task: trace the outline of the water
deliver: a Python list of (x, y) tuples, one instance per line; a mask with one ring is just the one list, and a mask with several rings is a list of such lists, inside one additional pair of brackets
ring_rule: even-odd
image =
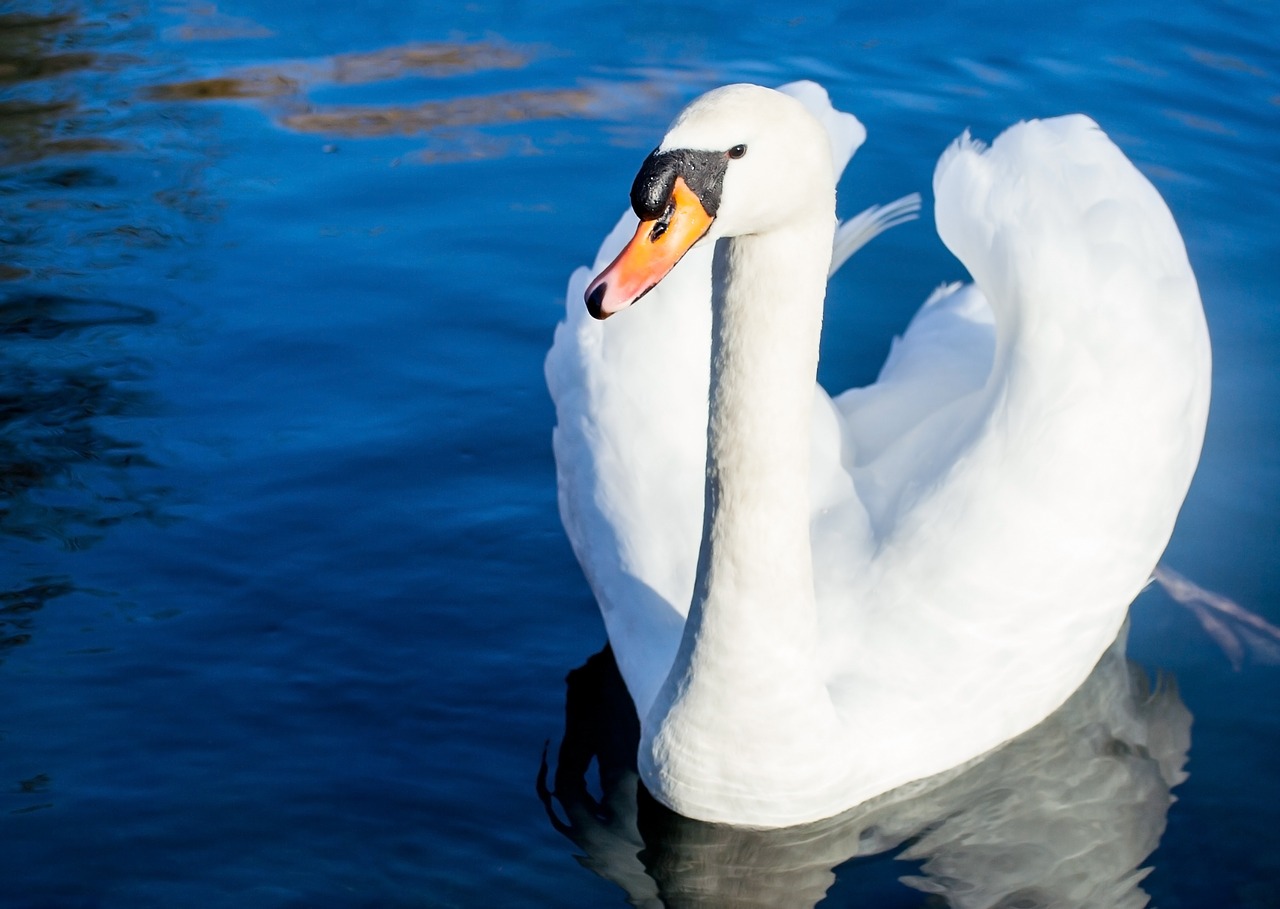
[[(1097, 119), (1163, 192), (1182, 228), (1204, 297), (1215, 350), (1215, 396), (1203, 461), (1165, 560), (1183, 573), (1280, 622), (1276, 544), (1280, 255), (1280, 11), (1271, 3), (894, 5), (642, 4), (210, 3), (69, 2), (0, 6), (0, 427), (3, 552), (0, 572), (0, 905), (25, 907), (626, 905), (623, 889), (572, 860), (585, 851), (548, 824), (534, 787), (544, 743), (564, 731), (565, 675), (604, 643), (595, 607), (558, 527), (542, 364), (569, 271), (588, 259), (621, 208), (635, 168), (683, 100), (724, 81), (817, 78), (871, 133), (841, 188), (844, 214), (928, 186), (935, 155), (966, 126), (986, 139), (1016, 119), (1083, 109)], [(1193, 717), (1188, 780), (1178, 785), (1142, 887), (1162, 907), (1280, 905), (1280, 791), (1272, 768), (1280, 741), (1280, 669), (1251, 651), (1238, 672), (1190, 613), (1151, 590), (1134, 607), (1130, 655), (1174, 675)], [(820, 371), (829, 388), (872, 379), (892, 336), (935, 283), (963, 276), (924, 221), (881, 237), (837, 277)], [(823, 905), (921, 905), (925, 895), (896, 882), (924, 860), (842, 859)], [(666, 819), (647, 828), (654, 856), (674, 855), (706, 833)], [(675, 894), (667, 863), (650, 869)]]

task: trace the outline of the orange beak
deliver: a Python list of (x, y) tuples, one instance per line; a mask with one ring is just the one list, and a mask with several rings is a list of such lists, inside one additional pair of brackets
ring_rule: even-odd
[(681, 178), (677, 177), (665, 213), (661, 218), (640, 222), (634, 236), (614, 261), (591, 282), (585, 293), (586, 304), (591, 316), (601, 320), (629, 306), (658, 284), (693, 245), (705, 235), (714, 219), (707, 213), (698, 197)]

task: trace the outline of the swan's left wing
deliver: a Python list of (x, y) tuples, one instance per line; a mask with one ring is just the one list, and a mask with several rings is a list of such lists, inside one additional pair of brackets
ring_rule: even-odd
[(710, 249), (693, 249), (641, 303), (605, 324), (589, 318), (582, 299), (588, 279), (610, 262), (634, 230), (636, 219), (627, 213), (602, 246), (592, 269), (579, 268), (569, 280), (565, 321), (559, 325), (544, 370), (558, 416), (553, 436), (561, 516), (566, 532), (602, 612), (618, 664), (642, 716), (661, 686), (678, 646), (692, 589), (701, 530), (710, 332)]

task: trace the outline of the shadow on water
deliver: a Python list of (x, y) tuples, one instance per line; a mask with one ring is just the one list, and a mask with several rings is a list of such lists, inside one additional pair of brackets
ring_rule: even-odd
[[(1032, 909), (1047, 907), (1143, 907), (1149, 899), (1139, 886), (1147, 871), (1140, 866), (1158, 845), (1189, 748), (1191, 717), (1171, 680), (1158, 678), (1153, 688), (1143, 670), (1125, 658), (1123, 633), (1086, 682), (1058, 712), (1005, 746), (967, 765), (887, 794), (834, 818), (784, 830), (755, 830), (691, 821), (657, 804), (639, 783), (634, 762), (640, 727), (609, 648), (568, 675), (565, 734), (559, 750), (553, 790), (548, 787), (545, 757), (537, 786), (552, 825), (582, 851), (579, 862), (623, 889), (636, 907), (760, 907), (800, 909), (817, 905), (837, 883), (836, 866), (841, 866), (839, 890), (863, 894), (890, 857), (915, 864), (916, 871), (895, 863), (901, 883), (930, 895), (930, 905)], [(591, 765), (597, 766), (601, 796), (592, 795), (589, 781)]]
[(48, 602), (58, 597), (71, 593), (74, 589), (66, 578), (37, 578), (31, 585), (24, 588), (0, 592), (0, 661), (8, 651), (28, 642), (34, 624), (33, 614), (43, 609)]
[(163, 173), (162, 161), (137, 141), (138, 119), (127, 72), (140, 58), (119, 49), (136, 43), (139, 32), (130, 7), (110, 4), (83, 11), (64, 3), (55, 15), (0, 14), (0, 203), (0, 531), (7, 570), (0, 586), (0, 656), (31, 639), (35, 615), (47, 603), (78, 589), (58, 552), (79, 551), (102, 539), (113, 526), (133, 519), (162, 520), (161, 503), (169, 492), (138, 469), (155, 467), (141, 442), (129, 438), (123, 422), (155, 413), (158, 405), (148, 386), (152, 366), (145, 358), (129, 353), (128, 338), (157, 324), (160, 318), (142, 292), (127, 290), (137, 279), (121, 272), (173, 239), (164, 197), (134, 191), (120, 175), (139, 164)]
[[(70, 548), (83, 548), (120, 521), (136, 516), (158, 517), (157, 501), (162, 491), (131, 492), (121, 472), (140, 466), (154, 466), (139, 444), (115, 437), (101, 427), (104, 418), (140, 415), (151, 408), (148, 394), (128, 387), (144, 373), (144, 365), (128, 360), (70, 367), (16, 360), (0, 357), (0, 533), (30, 541), (57, 541)], [(90, 328), (152, 324), (156, 317), (146, 309), (103, 301), (16, 292), (0, 300), (0, 344), (11, 346), (15, 340), (65, 341), (65, 336)], [(102, 484), (109, 477), (109, 489)]]

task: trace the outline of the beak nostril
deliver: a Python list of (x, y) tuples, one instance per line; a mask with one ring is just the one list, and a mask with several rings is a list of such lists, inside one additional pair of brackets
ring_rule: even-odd
[(603, 312), (603, 302), (607, 289), (607, 283), (600, 283), (586, 295), (585, 301), (589, 314), (594, 318), (598, 320), (603, 320), (609, 315)]

